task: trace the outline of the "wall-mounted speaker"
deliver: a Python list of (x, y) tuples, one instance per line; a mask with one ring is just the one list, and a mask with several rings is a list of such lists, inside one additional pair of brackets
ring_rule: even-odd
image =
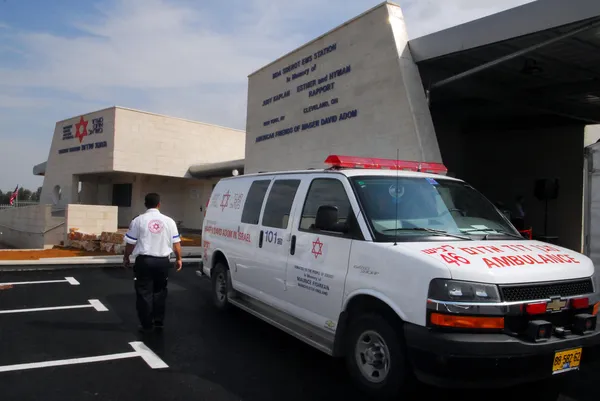
[(545, 178), (547, 179), (537, 179), (535, 182), (534, 196), (538, 199), (542, 201), (551, 200), (557, 199), (559, 192), (559, 181), (557, 178), (551, 179)]

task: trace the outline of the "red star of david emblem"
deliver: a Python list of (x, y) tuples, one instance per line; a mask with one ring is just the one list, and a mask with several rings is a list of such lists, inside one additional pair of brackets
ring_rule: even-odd
[(76, 125), (76, 132), (75, 137), (79, 139), (80, 143), (81, 143), (84, 137), (87, 136), (87, 127), (88, 121), (84, 120), (83, 116), (81, 116), (79, 121)]
[(315, 257), (316, 260), (320, 255), (323, 255), (322, 250), (324, 244), (320, 241), (320, 238), (317, 238), (317, 240), (312, 242), (312, 250), (311, 252)]
[(162, 230), (162, 224), (161, 222), (157, 220), (153, 220), (148, 223), (148, 227), (151, 232), (155, 234), (161, 232)]
[(228, 207), (230, 196), (231, 196), (229, 190), (223, 195), (223, 196), (220, 206), (222, 209), (222, 211), (226, 208)]

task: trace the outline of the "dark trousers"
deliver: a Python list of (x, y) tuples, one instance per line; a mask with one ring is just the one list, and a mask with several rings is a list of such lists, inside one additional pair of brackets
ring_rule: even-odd
[(141, 255), (136, 258), (134, 266), (136, 298), (136, 306), (138, 315), (140, 322), (144, 328), (150, 328), (155, 324), (161, 324), (164, 322), (166, 302), (167, 295), (168, 271), (170, 267), (170, 261), (168, 257), (162, 258)]

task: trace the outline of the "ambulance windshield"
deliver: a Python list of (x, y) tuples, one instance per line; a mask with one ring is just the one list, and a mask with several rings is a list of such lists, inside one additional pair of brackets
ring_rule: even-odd
[(479, 239), (483, 237), (497, 236), (522, 238), (505, 216), (500, 213), (493, 204), (471, 186), (463, 182), (445, 179), (438, 179), (415, 177), (364, 176), (351, 178), (367, 219), (376, 236), (375, 240), (386, 242), (397, 238), (400, 242), (403, 238), (414, 240), (415, 236), (429, 236), (446, 233), (452, 236), (465, 239)]

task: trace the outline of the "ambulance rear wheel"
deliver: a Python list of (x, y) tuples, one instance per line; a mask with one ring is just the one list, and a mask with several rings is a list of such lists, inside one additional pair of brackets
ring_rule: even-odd
[(212, 283), (212, 292), (213, 302), (216, 308), (220, 310), (226, 310), (230, 307), (229, 298), (230, 279), (229, 270), (226, 265), (221, 262), (218, 262), (211, 273)]
[(347, 367), (352, 378), (365, 393), (375, 399), (400, 400), (408, 396), (411, 379), (401, 336), (385, 318), (376, 314), (366, 314), (353, 319), (350, 323), (346, 345), (346, 350), (345, 354)]

